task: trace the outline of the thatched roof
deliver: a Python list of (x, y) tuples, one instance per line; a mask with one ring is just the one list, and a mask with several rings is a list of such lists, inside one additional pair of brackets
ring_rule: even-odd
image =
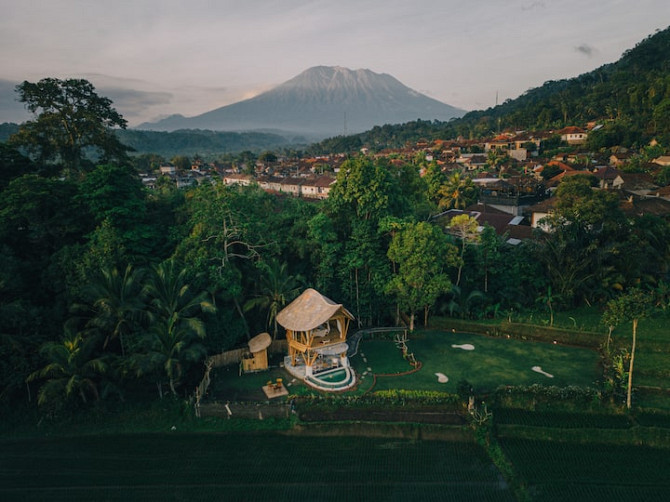
[(355, 318), (342, 305), (334, 302), (313, 289), (310, 288), (305, 291), (286, 307), (277, 315), (277, 322), (287, 330), (298, 331), (308, 331), (313, 329), (326, 322), (337, 314), (338, 312), (351, 319)]
[(271, 345), (272, 341), (271, 336), (267, 333), (262, 333), (258, 335), (249, 340), (248, 344), (250, 352), (255, 353), (265, 349)]

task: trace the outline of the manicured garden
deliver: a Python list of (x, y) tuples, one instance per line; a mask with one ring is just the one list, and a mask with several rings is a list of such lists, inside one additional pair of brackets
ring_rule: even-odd
[[(520, 340), (488, 337), (480, 335), (439, 331), (422, 331), (412, 336), (407, 343), (409, 349), (422, 364), (421, 370), (398, 378), (379, 378), (375, 388), (381, 390), (394, 388), (441, 391), (456, 393), (459, 380), (466, 380), (472, 384), (476, 393), (492, 392), (499, 386), (540, 384), (562, 386), (593, 386), (599, 377), (599, 357), (596, 351), (550, 343), (528, 342)], [(387, 345), (392, 342), (384, 340), (363, 340), (359, 350), (366, 355), (373, 371), (377, 374), (375, 353), (389, 348), (379, 349), (374, 345)], [(439, 382), (439, 373), (449, 378), (446, 383)], [(380, 373), (388, 372), (382, 367)]]
[[(396, 389), (456, 393), (459, 382), (466, 380), (471, 383), (476, 393), (491, 393), (499, 386), (540, 384), (556, 386), (594, 386), (600, 377), (599, 354), (593, 350), (550, 343), (533, 342), (438, 330), (425, 330), (411, 335), (407, 342), (408, 351), (422, 364), (417, 372), (403, 356), (393, 337), (371, 338), (367, 336), (360, 342), (357, 354), (351, 358), (351, 363), (359, 379), (359, 385), (347, 394), (358, 395), (372, 391)], [(212, 371), (211, 397), (218, 400), (234, 400), (239, 397), (265, 399), (259, 388), (269, 380), (282, 377), (287, 384), (291, 395), (317, 394), (276, 367), (267, 372), (240, 375), (237, 367), (230, 366)]]

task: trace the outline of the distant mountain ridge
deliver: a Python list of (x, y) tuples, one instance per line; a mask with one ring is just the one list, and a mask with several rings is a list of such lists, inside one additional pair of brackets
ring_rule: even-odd
[(323, 137), (361, 132), (378, 125), (401, 123), (417, 119), (446, 121), (463, 115), (465, 111), (431, 98), (409, 88), (388, 74), (379, 74), (366, 69), (352, 70), (341, 67), (318, 66), (309, 69), (284, 83), (258, 96), (213, 110), (194, 117), (172, 116), (157, 122), (140, 124), (137, 129), (168, 131), (183, 129), (203, 129), (219, 131), (281, 130), (289, 133)]

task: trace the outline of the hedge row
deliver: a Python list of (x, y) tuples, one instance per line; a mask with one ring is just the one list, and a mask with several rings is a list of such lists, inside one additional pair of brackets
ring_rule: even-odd
[(445, 412), (450, 411), (462, 412), (465, 406), (461, 398), (454, 394), (432, 391), (394, 389), (375, 392), (361, 396), (327, 395), (312, 395), (299, 397), (297, 404), (301, 409), (313, 408), (318, 409), (335, 409), (343, 407), (360, 408), (440, 406)]

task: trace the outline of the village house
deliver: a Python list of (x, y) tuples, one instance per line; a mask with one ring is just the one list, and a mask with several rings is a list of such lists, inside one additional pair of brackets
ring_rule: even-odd
[(616, 189), (623, 189), (636, 195), (644, 196), (655, 191), (658, 187), (654, 182), (652, 177), (646, 173), (630, 173), (620, 172), (614, 180), (611, 186)]
[(620, 171), (613, 167), (609, 166), (600, 166), (593, 171), (593, 175), (598, 179), (599, 184), (599, 188), (604, 189), (610, 189), (615, 188), (615, 182), (622, 182), (620, 175)]
[(239, 185), (248, 186), (255, 182), (255, 178), (253, 176), (245, 174), (230, 173), (223, 176), (223, 180), (225, 185), (235, 185), (235, 184)]
[(513, 245), (519, 244), (523, 240), (531, 238), (532, 234), (532, 229), (524, 216), (511, 214), (484, 203), (476, 203), (462, 210), (451, 209), (440, 214), (434, 218), (441, 227), (447, 228), (452, 218), (462, 214), (466, 214), (476, 220), (478, 224), (478, 232), (481, 233), (486, 225), (492, 227), (498, 236), (506, 236), (506, 243)]
[(307, 198), (324, 199), (328, 198), (331, 186), (337, 181), (333, 177), (325, 175), (305, 180), (301, 188), (301, 195)]
[(177, 171), (176, 166), (168, 164), (164, 165), (159, 166), (159, 171), (161, 175), (173, 176), (176, 175)]
[(466, 167), (467, 170), (470, 171), (482, 168), (486, 165), (487, 159), (485, 155), (479, 154), (461, 154), (461, 156), (457, 159), (457, 163)]
[(530, 206), (525, 209), (526, 214), (530, 221), (530, 226), (533, 228), (537, 228), (546, 232), (550, 230), (550, 228), (543, 220), (551, 214), (556, 203), (557, 199), (552, 197)]
[(272, 192), (281, 192), (283, 178), (275, 176), (262, 176), (257, 178), (257, 181), (260, 187), (264, 190)]
[(628, 163), (634, 156), (634, 154), (630, 152), (618, 152), (610, 155), (609, 160), (609, 165), (616, 167), (622, 167)]
[(588, 135), (587, 131), (581, 128), (574, 126), (569, 126), (556, 132), (561, 136), (561, 141), (566, 142), (571, 145), (581, 145), (585, 143), (587, 139)]

